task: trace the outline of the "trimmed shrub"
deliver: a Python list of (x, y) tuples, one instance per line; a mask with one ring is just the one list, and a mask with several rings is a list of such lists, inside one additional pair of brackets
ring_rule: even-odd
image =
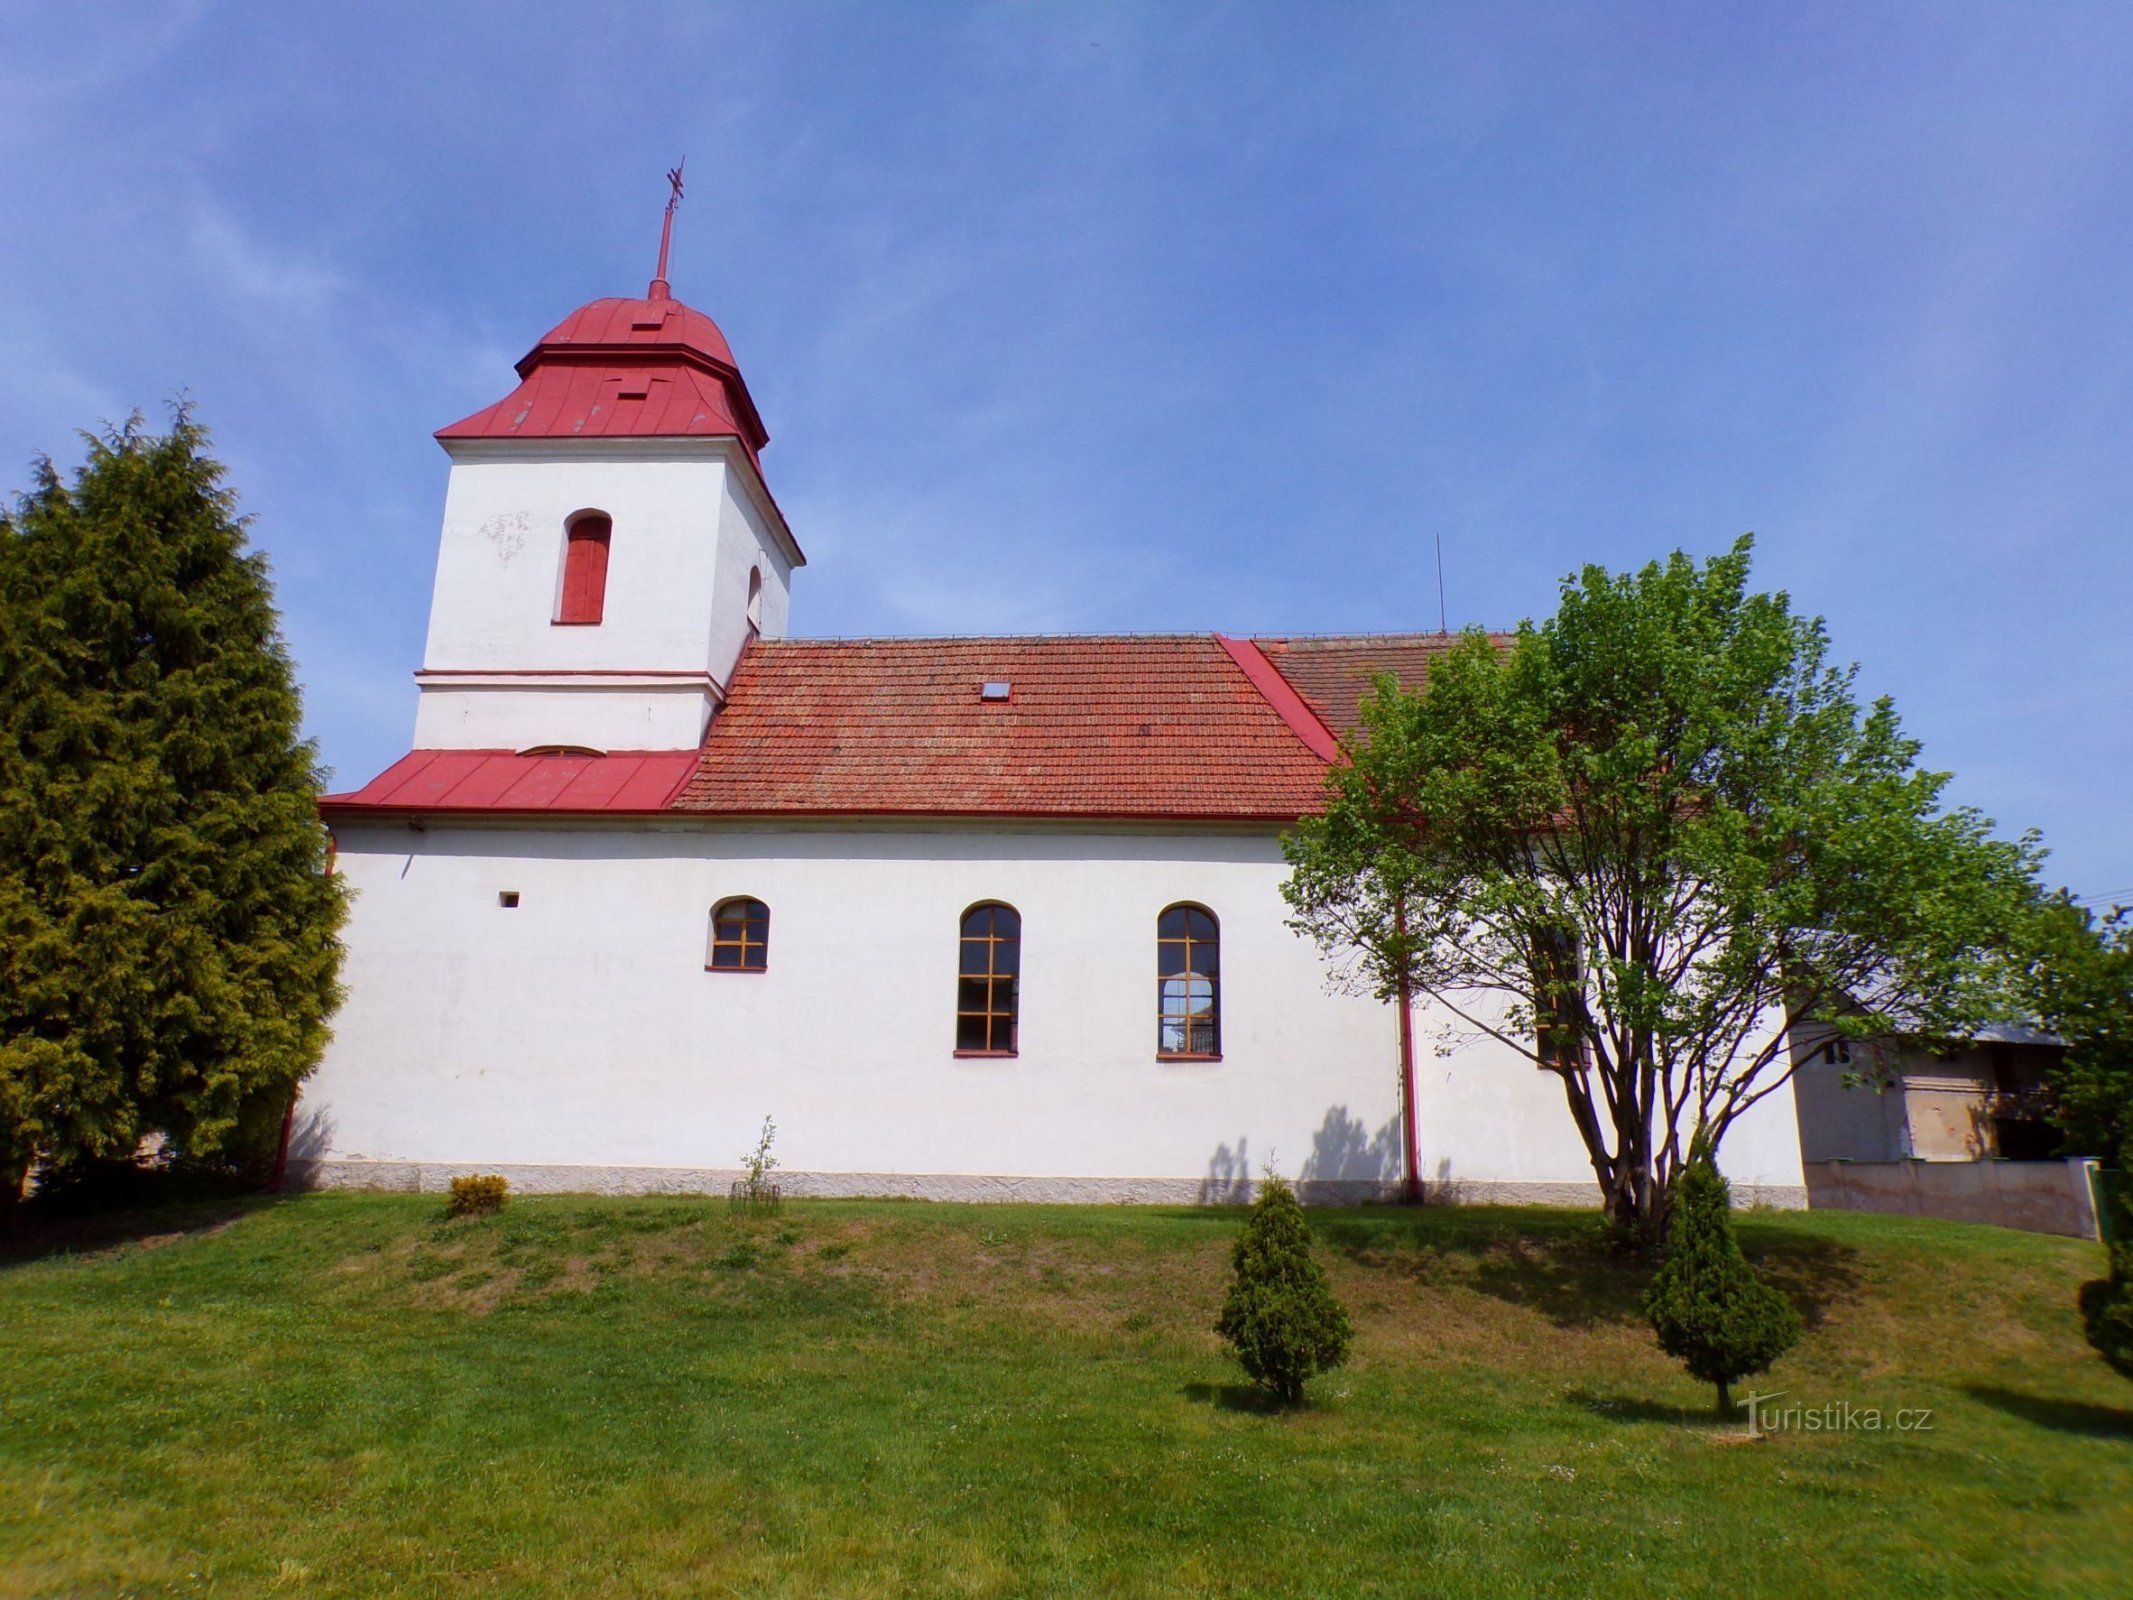
[(1289, 1404), (1300, 1402), (1308, 1378), (1344, 1364), (1353, 1332), (1349, 1318), (1311, 1254), (1309, 1229), (1293, 1190), (1282, 1179), (1267, 1178), (1233, 1253), (1233, 1278), (1215, 1331), (1228, 1343), (1247, 1376)]
[(1740, 1250), (1732, 1230), (1729, 1186), (1700, 1138), (1675, 1184), (1664, 1259), (1645, 1295), (1645, 1312), (1664, 1352), (1683, 1362), (1692, 1377), (1715, 1384), (1720, 1414), (1732, 1412), (1730, 1386), (1741, 1378), (1763, 1372), (1799, 1339), (1803, 1327), (1798, 1312), (1781, 1293), (1760, 1281)]
[(450, 1217), (478, 1216), (495, 1214), (502, 1209), (509, 1195), (507, 1179), (500, 1174), (458, 1176), (451, 1181), (447, 1212)]

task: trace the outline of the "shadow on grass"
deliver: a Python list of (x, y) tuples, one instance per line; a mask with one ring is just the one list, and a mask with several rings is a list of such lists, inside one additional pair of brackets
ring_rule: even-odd
[(2026, 1393), (1985, 1385), (1966, 1385), (1963, 1392), (1978, 1402), (2035, 1425), (2070, 1434), (2089, 1437), (2133, 1439), (2133, 1410)]
[[(1596, 1213), (1551, 1208), (1433, 1206), (1369, 1208), (1313, 1221), (1315, 1234), (1358, 1266), (1405, 1275), (1425, 1286), (1458, 1285), (1542, 1315), (1561, 1330), (1582, 1332), (1642, 1322), (1642, 1298), (1657, 1261), (1622, 1252), (1606, 1239)], [(1766, 1229), (1749, 1220), (1741, 1230), (1745, 1250), (1758, 1271), (1795, 1304), (1809, 1329), (1822, 1325), (1831, 1309), (1856, 1297), (1861, 1288), (1856, 1249), (1834, 1241)]]
[(1184, 1385), (1181, 1391), (1187, 1399), (1226, 1411), (1262, 1415), (1278, 1415), (1290, 1410), (1272, 1393), (1255, 1385), (1192, 1382)]
[(1751, 1228), (1742, 1243), (1751, 1263), (1766, 1282), (1786, 1295), (1799, 1312), (1809, 1331), (1822, 1326), (1831, 1310), (1859, 1298), (1862, 1283), (1858, 1270), (1859, 1253), (1853, 1247), (1825, 1239), (1798, 1237), (1770, 1238)]
[(150, 1169), (115, 1163), (82, 1179), (40, 1190), (17, 1210), (12, 1230), (0, 1231), (0, 1271), (57, 1256), (93, 1253), (131, 1244), (155, 1247), (221, 1228), (252, 1212), (280, 1203), (289, 1194), (260, 1192), (257, 1180), (219, 1172)]
[(1567, 1403), (1606, 1420), (1625, 1423), (1662, 1423), (1674, 1426), (1708, 1426), (1730, 1425), (1735, 1419), (1720, 1416), (1714, 1406), (1698, 1407), (1662, 1404), (1643, 1397), (1594, 1394), (1580, 1390), (1567, 1393), (1564, 1398)]

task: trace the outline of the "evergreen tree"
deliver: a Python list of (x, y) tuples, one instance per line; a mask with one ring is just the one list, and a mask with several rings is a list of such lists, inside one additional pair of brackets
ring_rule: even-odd
[(1675, 1186), (1664, 1259), (1645, 1296), (1645, 1312), (1664, 1352), (1682, 1361), (1692, 1376), (1716, 1385), (1719, 1412), (1731, 1412), (1731, 1385), (1742, 1377), (1762, 1373), (1799, 1339), (1802, 1326), (1798, 1313), (1780, 1292), (1759, 1281), (1742, 1253), (1732, 1231), (1729, 1184), (1718, 1170), (1708, 1145), (1699, 1136)]
[(1300, 1402), (1307, 1379), (1344, 1364), (1352, 1335), (1349, 1318), (1311, 1254), (1308, 1226), (1294, 1192), (1282, 1179), (1270, 1176), (1265, 1182), (1233, 1252), (1233, 1280), (1216, 1327), (1249, 1377), (1274, 1392), (1285, 1404)]
[(342, 890), (327, 874), (327, 838), (314, 809), (322, 775), (299, 729), (299, 700), (261, 554), (247, 551), (243, 521), (188, 407), (177, 407), (168, 434), (149, 435), (138, 418), (88, 440), (89, 458), (70, 484), (40, 458), (34, 491), (0, 514), (0, 1209), (13, 1205), (31, 1165), (130, 1155), (144, 1134), (159, 1130), (188, 1156), (242, 1157), (269, 1150), (296, 1085), (318, 1059), (337, 992)]

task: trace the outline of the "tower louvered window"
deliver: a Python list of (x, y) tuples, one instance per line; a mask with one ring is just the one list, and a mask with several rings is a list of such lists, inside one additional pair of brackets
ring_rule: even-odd
[(573, 520), (567, 528), (565, 558), (557, 616), (558, 624), (598, 624), (602, 620), (612, 526), (610, 518), (600, 513), (584, 513)]

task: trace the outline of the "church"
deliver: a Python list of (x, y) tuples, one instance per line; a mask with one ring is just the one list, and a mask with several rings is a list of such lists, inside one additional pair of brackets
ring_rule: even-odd
[[(467, 1172), (499, 1172), (527, 1190), (719, 1192), (771, 1117), (786, 1194), (1090, 1202), (1233, 1202), (1273, 1170), (1319, 1201), (1390, 1196), (1411, 1166), (1432, 1198), (1596, 1204), (1597, 1189), (1555, 1076), (1496, 1041), (1449, 1036), (1437, 1017), (1355, 992), (1284, 919), (1282, 829), (1320, 804), (1324, 775), (1376, 674), (1421, 685), (1442, 634), (1269, 638), (1216, 635), (809, 639), (789, 631), (791, 595), (807, 560), (763, 473), (767, 432), (721, 329), (670, 294), (664, 253), (645, 296), (593, 300), (539, 338), (503, 399), (436, 433), (450, 465), (411, 752), (366, 784), (321, 802), (353, 903), (345, 934), (347, 999), (297, 1114), (292, 1173), (310, 1183), (428, 1190)], [(1725, 1162), (1741, 1200), (1805, 1203), (1793, 1098), (1763, 1100), (1728, 1136)]]

